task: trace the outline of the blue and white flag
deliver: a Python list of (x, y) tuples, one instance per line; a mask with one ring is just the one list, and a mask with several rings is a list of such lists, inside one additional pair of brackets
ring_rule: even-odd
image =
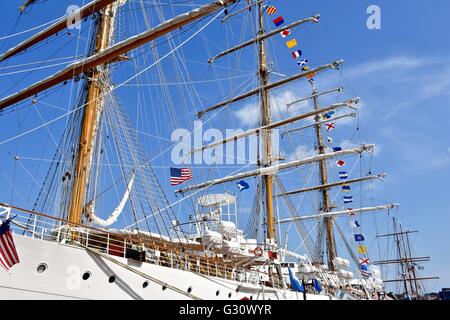
[(356, 220), (352, 220), (354, 221), (350, 221), (350, 223), (351, 227), (356, 228), (360, 227), (360, 225), (358, 221)]
[[(308, 62), (308, 60), (307, 59), (303, 59), (305, 60), (297, 61), (298, 66), (300, 67), (305, 66)], [(293, 54), (292, 54), (294, 58), (296, 58), (300, 56), (301, 54), (300, 52), (300, 55), (296, 55), (295, 51)]]
[(340, 171), (339, 174), (340, 179), (341, 179), (343, 180), (348, 178), (348, 175), (346, 171)]
[(353, 201), (353, 196), (345, 196), (343, 197), (344, 203), (352, 203)]
[(351, 187), (348, 185), (343, 185), (342, 187), (342, 191), (345, 192), (350, 192), (351, 191)]
[(354, 234), (355, 240), (357, 242), (361, 242), (365, 240), (364, 236), (361, 234)]
[(242, 180), (243, 181), (240, 181), (237, 185), (239, 189), (240, 192), (246, 189), (250, 189), (249, 188), (248, 182), (247, 184), (246, 182)]
[(290, 268), (288, 267), (290, 282), (291, 286), (294, 291), (300, 292), (304, 292), (304, 288), (301, 282), (298, 278), (298, 277), (294, 275)]

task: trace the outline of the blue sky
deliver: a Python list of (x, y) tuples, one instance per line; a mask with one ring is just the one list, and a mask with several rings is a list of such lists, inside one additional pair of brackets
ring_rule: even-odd
[[(320, 23), (299, 27), (293, 34), (312, 66), (340, 59), (346, 60), (341, 73), (326, 73), (316, 79), (319, 89), (332, 88), (341, 82), (346, 88), (345, 99), (359, 95), (362, 99), (359, 122), (363, 142), (377, 144), (373, 162), (374, 172), (387, 172), (389, 177), (380, 185), (374, 185), (373, 196), (377, 203), (398, 202), (401, 206), (398, 216), (405, 228), (420, 229), (420, 234), (413, 236), (414, 255), (431, 257), (431, 263), (425, 265), (425, 274), (441, 276), (441, 280), (428, 283), (427, 287), (432, 290), (448, 287), (450, 280), (450, 254), (445, 248), (450, 221), (450, 210), (445, 203), (449, 193), (450, 165), (450, 148), (448, 107), (450, 100), (450, 43), (448, 39), (450, 2), (443, 0), (434, 0), (432, 6), (423, 1), (301, 0), (272, 1), (288, 23), (320, 12)], [(25, 208), (31, 207), (37, 195), (37, 185), (43, 181), (48, 163), (39, 163), (24, 158), (52, 158), (55, 144), (59, 139), (64, 127), (64, 119), (9, 142), (4, 141), (62, 115), (74, 100), (76, 85), (63, 88), (43, 101), (64, 110), (40, 104), (0, 117), (3, 130), (0, 134), (1, 201), (18, 203)], [(250, 89), (256, 85), (254, 77), (254, 49), (224, 59), (211, 67), (204, 64), (211, 55), (250, 37), (253, 29), (240, 18), (233, 18), (227, 25), (214, 22), (182, 49), (190, 76), (184, 78), (194, 82), (196, 96), (187, 95), (185, 86), (179, 93), (176, 86), (170, 86), (169, 91), (173, 98), (173, 108), (177, 113), (179, 127), (191, 128), (196, 111), (230, 96), (229, 90), (244, 84)], [(168, 121), (171, 109), (164, 104), (167, 100), (160, 87), (151, 88), (136, 97), (134, 86), (121, 87), (117, 92), (138, 129), (147, 154), (153, 156), (170, 146), (170, 133), (178, 126)], [(68, 59), (46, 63), (60, 65), (36, 71), (15, 85), (26, 73), (8, 74), (25, 68), (6, 68), (13, 65), (70, 56), (85, 45), (89, 22), (85, 22), (80, 37), (64, 34), (42, 47), (0, 65), (0, 94), (4, 96), (62, 68)], [(48, 22), (63, 14), (68, 5), (82, 1), (58, 1), (54, 4), (51, 0), (37, 5), (18, 20), (14, 33)], [(207, 122), (210, 127), (249, 127), (257, 120), (252, 113), (255, 101), (248, 99)], [(299, 71), (279, 36), (268, 41), (269, 59), (273, 64), (272, 81)], [(1, 38), (9, 34), (18, 17), (17, 8), (22, 1), (1, 2)], [(307, 94), (308, 87), (305, 83), (301, 88), (295, 84), (271, 93), (276, 106), (282, 108), (284, 102)], [(155, 57), (147, 52), (140, 64), (124, 63), (118, 69), (115, 80), (119, 83), (136, 73), (136, 69), (153, 62)], [(180, 83), (178, 55), (172, 55), (162, 62), (168, 82)], [(342, 143), (354, 142), (356, 122), (344, 122), (336, 128), (335, 138)], [(367, 7), (376, 3), (381, 9), (381, 30), (370, 30), (366, 27)], [(297, 136), (299, 143), (290, 143), (285, 153), (304, 155), (311, 151), (312, 141), (306, 136)], [(387, 218), (367, 218), (364, 231), (373, 238), (376, 233), (373, 225), (375, 221), (386, 228)], [(131, 23), (119, 31), (120, 39), (144, 30), (145, 25)], [(192, 1), (183, 5), (174, 5), (174, 13), (163, 7), (168, 17), (208, 1)], [(158, 170), (158, 175), (171, 201), (176, 201), (168, 182), (168, 170)], [(0, 41), (2, 51), (27, 37), (29, 33)], [(132, 83), (151, 82), (158, 79), (156, 69), (152, 69)], [(166, 168), (171, 158), (167, 154), (155, 159), (154, 165)], [(273, 115), (280, 118), (297, 111), (302, 111), (301, 107), (293, 111), (276, 110)], [(194, 175), (204, 177), (210, 173), (207, 169), (194, 167)], [(178, 44), (200, 27), (196, 27), (173, 40)], [(286, 177), (288, 190), (299, 186), (295, 179)], [(158, 18), (147, 1), (152, 25)], [(17, 166), (10, 154), (20, 154), (23, 159)], [(233, 167), (212, 172), (216, 175), (233, 172)], [(242, 200), (242, 210), (249, 210), (252, 201)], [(170, 49), (163, 42), (159, 47), (161, 55)], [(146, 105), (141, 102), (147, 93), (153, 98)], [(370, 241), (369, 251), (377, 251), (376, 242)], [(322, 103), (340, 101), (329, 98)], [(231, 79), (219, 83), (213, 79)], [(273, 28), (267, 18), (268, 30)], [(17, 189), (13, 193), (10, 183)], [(138, 12), (134, 18), (141, 19)]]

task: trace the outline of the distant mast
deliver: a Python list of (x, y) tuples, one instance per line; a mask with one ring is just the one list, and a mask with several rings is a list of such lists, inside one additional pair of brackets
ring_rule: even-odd
[(387, 260), (382, 260), (373, 262), (374, 265), (385, 265), (396, 264), (398, 265), (400, 278), (394, 279), (389, 279), (382, 281), (385, 283), (402, 283), (405, 297), (414, 297), (419, 300), (421, 297), (422, 288), (421, 281), (428, 280), (436, 280), (440, 277), (431, 276), (421, 277), (417, 276), (416, 270), (417, 262), (426, 262), (430, 261), (430, 256), (413, 257), (412, 254), (409, 234), (416, 233), (419, 231), (413, 230), (403, 230), (402, 226), (398, 224), (397, 220), (393, 216), (393, 233), (377, 235), (377, 238), (394, 237), (397, 254), (397, 259)]

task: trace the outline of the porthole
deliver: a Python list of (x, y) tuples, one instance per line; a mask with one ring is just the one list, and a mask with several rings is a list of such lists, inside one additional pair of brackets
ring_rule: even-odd
[(112, 283), (115, 282), (116, 278), (113, 274), (112, 276), (110, 276), (108, 281), (110, 282), (108, 283)]
[(189, 287), (187, 290), (188, 293), (191, 293), (192, 291), (192, 287)]
[(46, 271), (48, 267), (47, 264), (43, 263), (41, 263), (37, 266), (36, 270), (38, 273), (42, 273)]
[(164, 285), (162, 287), (163, 292), (164, 291), (168, 288)]
[(232, 293), (231, 292), (228, 294), (228, 298), (231, 298), (232, 297)]
[(91, 273), (90, 272), (86, 272), (82, 275), (82, 279), (84, 280), (88, 280), (91, 276)]
[(148, 282), (146, 280), (142, 285), (143, 288), (146, 288), (148, 286)]
[(219, 296), (220, 292), (220, 290), (217, 290), (216, 292), (216, 296)]

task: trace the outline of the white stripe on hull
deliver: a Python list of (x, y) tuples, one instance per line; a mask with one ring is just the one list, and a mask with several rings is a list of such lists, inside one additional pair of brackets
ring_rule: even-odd
[[(155, 283), (110, 261), (104, 259), (83, 249), (59, 244), (47, 241), (25, 237), (15, 234), (14, 239), (21, 262), (13, 267), (10, 271), (0, 270), (0, 299), (145, 299), (162, 300), (189, 299), (188, 296)], [(209, 277), (185, 271), (147, 263), (139, 263), (125, 258), (113, 257), (117, 260), (139, 271), (179, 289), (187, 293), (190, 287), (190, 294), (199, 298), (209, 300), (217, 299), (226, 300), (240, 299), (246, 297), (254, 299), (269, 299), (273, 300), (282, 299), (303, 299), (303, 295), (287, 290), (275, 290), (271, 288), (265, 288), (264, 295), (259, 287), (236, 290), (241, 283), (214, 277)], [(330, 300), (330, 296), (307, 294), (307, 300)], [(48, 268), (40, 274), (37, 269), (40, 264), (45, 264)], [(90, 277), (86, 280), (82, 279), (84, 273), (89, 273)]]

